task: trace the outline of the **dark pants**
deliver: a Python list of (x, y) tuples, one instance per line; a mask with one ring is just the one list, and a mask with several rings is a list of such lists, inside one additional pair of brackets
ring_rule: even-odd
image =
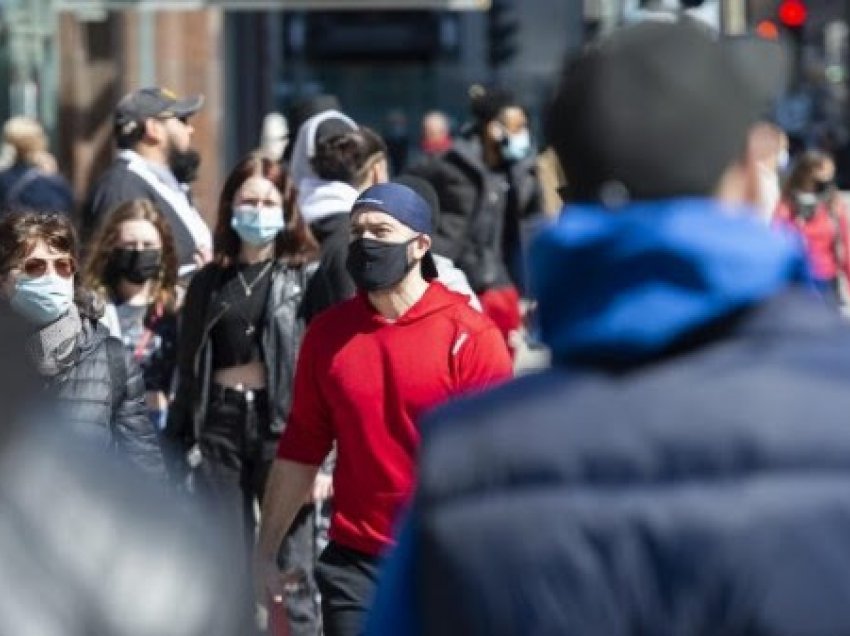
[[(276, 452), (277, 436), (270, 432), (266, 392), (258, 392), (252, 396), (214, 386), (200, 446), (204, 457), (198, 476), (198, 492), (210, 506), (236, 561), (246, 568), (249, 581), (256, 530), (254, 506), (256, 501), (262, 501), (266, 479)], [(313, 506), (305, 506), (296, 517), (281, 546), (278, 559), (282, 569), (297, 568), (301, 574), (299, 584), (287, 588), (286, 601), (292, 636), (316, 636), (320, 631), (314, 574), (315, 554), (315, 520)], [(254, 621), (253, 606), (246, 609), (246, 625)]]
[(365, 619), (376, 588), (379, 566), (379, 558), (352, 550), (331, 542), (322, 553), (316, 568), (316, 580), (321, 593), (324, 636), (360, 636), (365, 626)]

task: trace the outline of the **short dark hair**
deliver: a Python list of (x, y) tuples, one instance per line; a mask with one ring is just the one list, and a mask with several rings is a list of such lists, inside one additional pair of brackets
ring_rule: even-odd
[(379, 160), (387, 156), (387, 147), (381, 136), (365, 126), (357, 129), (317, 141), (315, 155), (310, 162), (318, 178), (330, 181), (340, 181), (355, 187), (363, 182), (369, 169)]
[(116, 125), (114, 128), (114, 135), (117, 147), (121, 150), (132, 150), (144, 138), (145, 132), (144, 122), (131, 122), (135, 125), (130, 126), (126, 125), (122, 126)]

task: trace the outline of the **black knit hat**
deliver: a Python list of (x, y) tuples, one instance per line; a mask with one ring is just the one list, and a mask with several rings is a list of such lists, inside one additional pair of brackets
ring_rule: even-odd
[(783, 50), (775, 43), (747, 38), (717, 40), (704, 27), (686, 20), (675, 23), (647, 22), (621, 29), (581, 56), (567, 68), (551, 107), (547, 129), (569, 182), (568, 199), (579, 201), (642, 199), (709, 195), (714, 191), (727, 167), (743, 155), (749, 128), (769, 107), (771, 100), (779, 95), (784, 77)]

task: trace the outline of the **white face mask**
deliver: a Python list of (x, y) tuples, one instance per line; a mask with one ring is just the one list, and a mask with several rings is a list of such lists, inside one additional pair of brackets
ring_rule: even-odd
[(790, 163), (790, 154), (788, 148), (782, 148), (779, 152), (777, 159), (777, 167), (780, 173), (786, 171)]
[(235, 230), (242, 240), (253, 245), (260, 246), (270, 243), (285, 226), (283, 210), (280, 206), (262, 206), (240, 205), (233, 208), (231, 227)]

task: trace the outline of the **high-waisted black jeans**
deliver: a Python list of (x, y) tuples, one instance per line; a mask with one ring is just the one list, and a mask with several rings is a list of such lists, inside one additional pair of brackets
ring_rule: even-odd
[[(255, 502), (261, 502), (267, 477), (276, 452), (277, 436), (270, 431), (266, 391), (243, 392), (214, 385), (200, 445), (204, 460), (198, 472), (197, 491), (210, 507), (234, 553), (241, 550), (249, 581), (256, 534)], [(296, 568), (302, 572), (301, 583), (288, 589), (286, 604), (293, 636), (316, 636), (320, 630), (319, 614), (316, 602), (317, 593), (314, 575), (315, 559), (315, 519), (313, 506), (305, 506), (299, 513), (281, 545), (278, 561), (282, 569)], [(253, 622), (253, 607), (246, 609), (246, 622)]]

